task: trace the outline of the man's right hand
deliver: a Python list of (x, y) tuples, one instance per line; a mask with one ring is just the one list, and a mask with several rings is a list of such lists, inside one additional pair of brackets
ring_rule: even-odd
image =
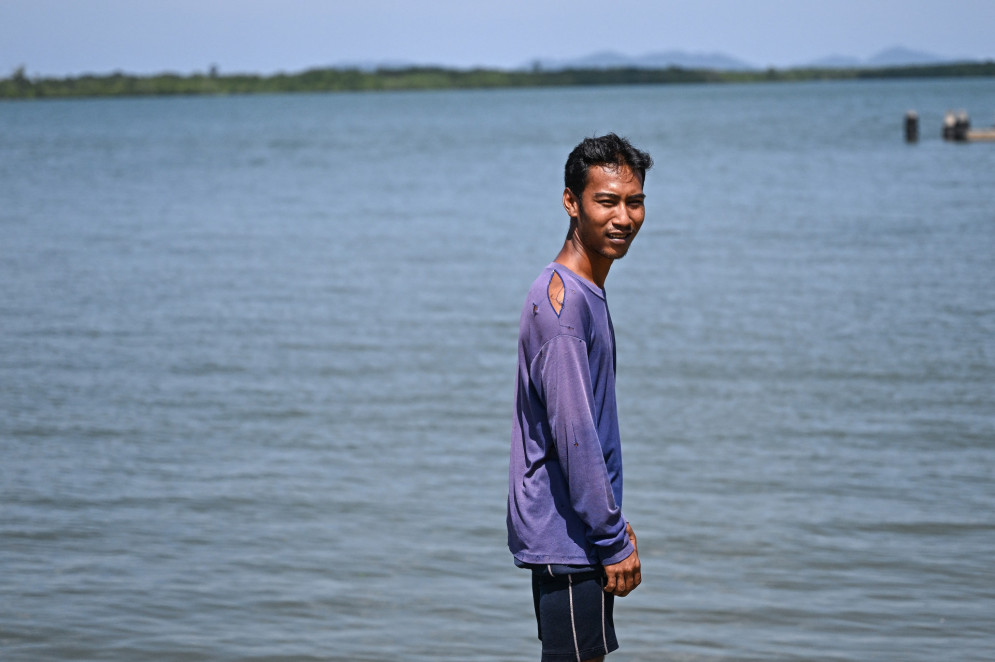
[(627, 522), (626, 531), (633, 546), (632, 554), (620, 562), (615, 564), (604, 566), (606, 577), (605, 591), (619, 597), (625, 597), (641, 583), (641, 565), (638, 557), (636, 537), (631, 526)]

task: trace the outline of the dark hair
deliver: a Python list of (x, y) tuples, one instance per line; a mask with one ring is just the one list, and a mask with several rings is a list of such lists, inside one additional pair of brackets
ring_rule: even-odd
[(586, 185), (588, 172), (591, 166), (628, 167), (644, 181), (646, 171), (652, 167), (653, 161), (649, 154), (635, 148), (625, 139), (612, 132), (601, 137), (587, 138), (575, 147), (568, 157), (565, 168), (565, 184), (579, 200)]

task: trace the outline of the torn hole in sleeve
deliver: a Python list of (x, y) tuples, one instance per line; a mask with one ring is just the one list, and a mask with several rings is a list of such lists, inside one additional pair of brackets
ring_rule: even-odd
[(547, 293), (549, 301), (556, 315), (559, 316), (563, 308), (565, 295), (565, 289), (563, 281), (560, 275), (554, 270), (547, 288)]

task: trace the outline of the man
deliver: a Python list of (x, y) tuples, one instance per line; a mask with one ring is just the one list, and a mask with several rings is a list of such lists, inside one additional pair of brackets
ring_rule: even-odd
[(613, 626), (613, 598), (625, 596), (642, 582), (635, 534), (622, 513), (622, 466), (615, 391), (615, 337), (605, 298), (604, 283), (612, 263), (626, 254), (645, 217), (643, 180), (652, 163), (650, 156), (614, 134), (584, 140), (572, 151), (566, 163), (563, 205), (570, 218), (568, 235), (558, 255), (533, 284), (524, 305), (520, 325), (516, 411), (512, 435), (507, 523), (509, 547), (518, 565), (532, 570), (533, 594), (544, 662), (600, 660), (618, 647)]

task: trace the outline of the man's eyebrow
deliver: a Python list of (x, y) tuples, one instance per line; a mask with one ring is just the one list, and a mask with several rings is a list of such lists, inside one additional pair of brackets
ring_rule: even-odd
[(637, 200), (641, 201), (646, 199), (646, 193), (641, 193), (624, 196), (616, 193), (604, 192), (594, 193), (594, 199), (624, 199), (628, 201)]
[[(618, 193), (610, 191), (597, 191), (592, 194), (592, 197), (601, 197), (622, 198), (623, 196)], [(646, 197), (645, 193), (641, 193), (624, 196), (628, 199), (639, 198), (644, 198)]]

